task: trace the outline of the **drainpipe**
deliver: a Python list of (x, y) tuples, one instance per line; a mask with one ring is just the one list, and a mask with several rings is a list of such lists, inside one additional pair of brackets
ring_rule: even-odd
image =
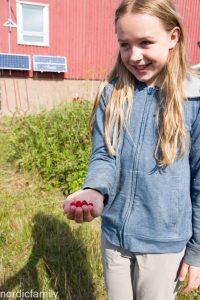
[(8, 4), (8, 20), (2, 25), (9, 28), (8, 35), (8, 53), (11, 53), (11, 36), (12, 28), (16, 28), (17, 26), (17, 24), (12, 20), (11, 13), (11, 0), (7, 0)]

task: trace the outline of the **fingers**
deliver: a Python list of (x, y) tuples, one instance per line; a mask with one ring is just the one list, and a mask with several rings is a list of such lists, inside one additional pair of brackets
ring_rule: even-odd
[(70, 212), (71, 207), (70, 203), (71, 205), (71, 202), (73, 202), (70, 198), (66, 198), (65, 200), (64, 198), (63, 205), (64, 213), (67, 214)]
[(83, 214), (83, 220), (87, 222), (89, 222), (93, 220), (94, 218), (91, 213), (91, 212), (93, 209), (93, 207), (85, 205), (82, 206)]
[(90, 210), (87, 205), (83, 205), (82, 207), (75, 208), (74, 218), (75, 222), (79, 223), (88, 222), (92, 221), (93, 219), (93, 217), (91, 215)]
[(187, 286), (183, 289), (183, 292), (188, 292), (198, 289), (200, 285), (200, 269), (199, 267), (189, 266), (189, 274)]
[(74, 218), (75, 222), (79, 223), (83, 223), (83, 211), (81, 207), (76, 208), (75, 206)]
[(69, 210), (67, 212), (64, 208), (64, 213), (67, 214), (67, 218), (71, 220), (74, 220), (75, 216), (75, 212), (76, 208), (73, 206), (69, 206)]
[(179, 281), (184, 281), (186, 277), (188, 271), (189, 265), (185, 263), (183, 263), (181, 267), (181, 269), (179, 275)]
[(77, 207), (73, 205), (70, 204), (75, 201), (73, 200), (75, 199), (71, 200), (68, 198), (64, 200), (63, 205), (64, 212), (67, 216), (68, 219), (73, 220), (78, 223), (89, 222), (93, 220), (95, 218), (91, 215), (91, 211), (93, 210), (93, 207), (85, 205), (84, 205), (81, 207)]

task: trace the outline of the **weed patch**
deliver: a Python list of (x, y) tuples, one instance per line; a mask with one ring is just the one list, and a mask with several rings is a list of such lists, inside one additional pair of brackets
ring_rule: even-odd
[(18, 169), (31, 171), (36, 170), (40, 173), (44, 182), (48, 185), (62, 188), (65, 193), (68, 194), (80, 188), (85, 177), (91, 149), (91, 139), (88, 128), (89, 118), (91, 111), (91, 103), (87, 101), (79, 101), (65, 104), (49, 112), (43, 112), (37, 115), (17, 118), (11, 125), (12, 133), (10, 138), (11, 148), (9, 159), (16, 162)]

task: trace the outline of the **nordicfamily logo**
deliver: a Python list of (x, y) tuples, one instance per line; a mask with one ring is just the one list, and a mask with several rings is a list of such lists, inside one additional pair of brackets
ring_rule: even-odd
[(13, 292), (9, 291), (0, 291), (0, 299), (9, 298), (14, 298), (24, 300), (22, 299), (31, 298), (36, 298), (40, 299), (47, 298), (57, 299), (58, 293), (51, 290), (47, 291), (35, 291), (32, 289), (28, 291), (20, 290), (16, 292), (14, 290)]

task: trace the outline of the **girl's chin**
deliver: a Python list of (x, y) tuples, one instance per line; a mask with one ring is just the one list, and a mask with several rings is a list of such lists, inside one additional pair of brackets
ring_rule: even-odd
[(162, 71), (154, 70), (149, 70), (142, 72), (137, 72), (132, 70), (132, 72), (131, 72), (137, 80), (138, 80), (145, 83), (149, 86), (149, 83), (152, 86), (156, 85), (160, 86), (162, 81)]
[(147, 80), (151, 79), (151, 77), (153, 77), (152, 71), (148, 69), (149, 68), (143, 70), (139, 70), (135, 68), (130, 70), (131, 72), (137, 79), (142, 81), (142, 79)]
[(137, 80), (147, 83), (148, 82), (154, 81), (154, 77), (152, 76), (148, 76), (145, 74), (146, 75), (141, 75), (139, 76), (138, 74), (134, 74), (134, 76), (135, 76)]

